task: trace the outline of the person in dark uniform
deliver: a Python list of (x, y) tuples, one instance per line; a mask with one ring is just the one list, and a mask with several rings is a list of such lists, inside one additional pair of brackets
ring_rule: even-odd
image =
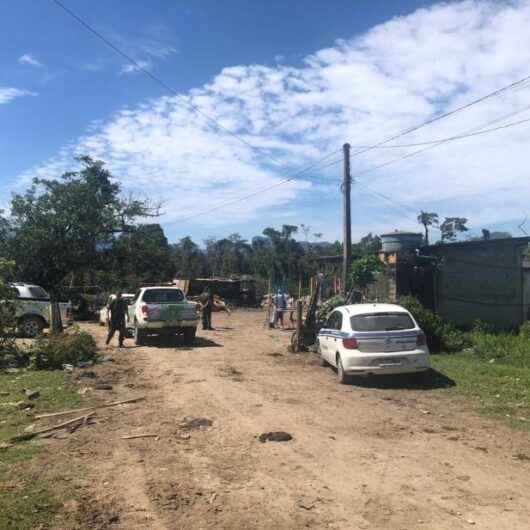
[(203, 330), (213, 330), (212, 323), (212, 314), (214, 302), (214, 297), (209, 287), (207, 287), (201, 296), (202, 314), (202, 320)]
[(123, 347), (123, 343), (126, 333), (126, 324), (125, 319), (127, 311), (127, 304), (123, 299), (121, 293), (118, 293), (113, 301), (109, 305), (108, 309), (110, 314), (109, 323), (109, 328), (106, 343), (108, 345), (112, 339), (116, 331), (118, 332), (119, 347)]

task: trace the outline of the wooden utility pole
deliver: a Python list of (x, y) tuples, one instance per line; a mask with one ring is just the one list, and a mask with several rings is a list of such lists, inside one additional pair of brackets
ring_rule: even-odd
[(343, 164), (343, 177), (342, 190), (343, 200), (342, 204), (343, 222), (343, 266), (341, 288), (341, 292), (345, 297), (347, 293), (347, 279), (349, 271), (351, 259), (351, 185), (350, 162), (350, 145), (346, 142), (343, 146), (344, 163)]

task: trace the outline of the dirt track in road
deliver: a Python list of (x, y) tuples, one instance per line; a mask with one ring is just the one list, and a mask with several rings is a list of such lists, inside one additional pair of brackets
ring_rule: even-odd
[[(59, 528), (183, 529), (220, 528), (448, 529), (527, 529), (530, 525), (530, 463), (513, 459), (515, 453), (530, 454), (528, 436), (472, 413), (469, 404), (447, 397), (442, 389), (381, 388), (339, 385), (332, 370), (319, 367), (313, 354), (296, 355), (286, 352), (289, 333), (266, 329), (261, 312), (239, 311), (230, 316), (214, 314), (215, 331), (201, 332), (197, 347), (151, 345), (109, 352), (116, 359), (97, 368), (98, 380), (112, 383), (112, 391), (92, 391), (96, 399), (122, 399), (145, 394), (146, 401), (98, 413), (98, 424), (81, 429), (67, 439), (49, 441), (69, 459), (62, 458), (64, 479), (76, 482), (82, 500), (62, 513)], [(293, 441), (260, 443), (256, 436), (268, 431), (288, 431)], [(213, 425), (189, 430), (181, 423), (185, 417), (210, 419)], [(157, 434), (159, 438), (123, 440), (122, 435)], [(91, 325), (86, 327), (103, 342), (103, 329)], [(81, 386), (95, 382), (83, 379)]]

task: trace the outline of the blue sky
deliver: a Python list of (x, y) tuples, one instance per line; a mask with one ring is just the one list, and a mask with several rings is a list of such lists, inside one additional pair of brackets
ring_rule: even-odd
[[(64, 4), (196, 106), (260, 150), (252, 150), (229, 135), (211, 129), (210, 125), (83, 29), (50, 0), (8, 0), (0, 4), (3, 31), (0, 37), (0, 196), (5, 206), (12, 192), (22, 190), (33, 175), (56, 177), (64, 170), (75, 168), (74, 154), (85, 153), (105, 160), (126, 191), (164, 202), (163, 224), (172, 241), (189, 234), (198, 240), (237, 231), (248, 237), (271, 225), (306, 223), (329, 239), (340, 237), (340, 164), (313, 170), (268, 192), (200, 216), (195, 214), (263, 187), (272, 186), (296, 171), (339, 149), (344, 141), (360, 145), (374, 142), (529, 74), (530, 65), (520, 50), (529, 49), (530, 4), (527, 0), (507, 3), (469, 1), (440, 4), (416, 1), (218, 1), (132, 0), (117, 2), (63, 0)], [(518, 235), (517, 227), (527, 212), (528, 127), (522, 126), (444, 146), (363, 176), (353, 190), (353, 235), (415, 227), (414, 218), (420, 208), (469, 217), (472, 228), (508, 229)], [(529, 117), (530, 91), (524, 87), (402, 139), (411, 142), (436, 139)], [(352, 160), (353, 175), (411, 152), (410, 148), (374, 151)]]

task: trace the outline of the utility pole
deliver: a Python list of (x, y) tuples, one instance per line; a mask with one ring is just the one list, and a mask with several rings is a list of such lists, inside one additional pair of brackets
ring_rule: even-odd
[(343, 265), (341, 290), (343, 295), (347, 296), (347, 281), (351, 259), (351, 185), (350, 162), (350, 144), (346, 143), (343, 146), (343, 154), (344, 158), (343, 169), (343, 176), (342, 191), (343, 199), (342, 203), (343, 225)]

